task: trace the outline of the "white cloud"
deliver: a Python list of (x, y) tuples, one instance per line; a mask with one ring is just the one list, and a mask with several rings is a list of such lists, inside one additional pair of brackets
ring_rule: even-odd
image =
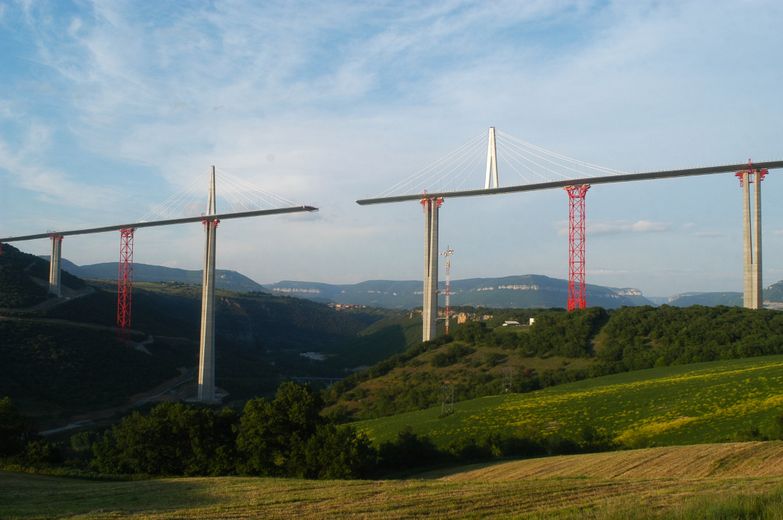
[(637, 221), (587, 222), (586, 226), (588, 235), (609, 235), (625, 233), (648, 233), (669, 231), (672, 227), (669, 223), (644, 220)]
[(693, 232), (693, 236), (701, 238), (723, 238), (727, 237), (726, 232), (706, 230), (704, 231)]
[(51, 204), (64, 204), (79, 208), (99, 208), (110, 206), (115, 199), (115, 191), (107, 188), (100, 187), (77, 181), (60, 170), (47, 166), (44, 159), (51, 137), (51, 129), (43, 124), (33, 122), (28, 125), (27, 130), (20, 143), (13, 146), (0, 137), (0, 169), (6, 172), (14, 184), (26, 190), (34, 192), (41, 200)]
[(14, 116), (14, 112), (12, 103), (8, 100), (4, 100), (0, 99), (0, 118), (5, 119), (10, 119)]
[(71, 21), (68, 27), (68, 34), (73, 37), (77, 37), (80, 30), (82, 26), (82, 20), (78, 17), (74, 17)]
[(587, 274), (591, 276), (607, 276), (626, 275), (630, 273), (631, 271), (623, 269), (609, 269), (600, 268), (596, 269), (588, 269)]
[[(671, 224), (666, 222), (659, 222), (647, 220), (628, 221), (624, 220), (604, 221), (594, 221), (588, 220), (586, 223), (586, 231), (588, 235), (596, 236), (603, 235), (613, 235), (629, 233), (650, 233), (663, 232), (672, 230)], [(562, 221), (557, 224), (557, 230), (559, 235), (564, 236), (568, 234), (568, 226), (567, 222)]]

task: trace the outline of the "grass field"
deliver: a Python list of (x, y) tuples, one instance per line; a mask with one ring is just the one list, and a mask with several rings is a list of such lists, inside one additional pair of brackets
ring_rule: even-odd
[(674, 446), (590, 454), (546, 457), (461, 467), (454, 470), (442, 470), (426, 475), (452, 481), (508, 481), (528, 479), (578, 478), (587, 479), (735, 479), (783, 478), (783, 441), (768, 441)]
[[(742, 443), (693, 447), (659, 448), (612, 453), (536, 459), (454, 470), (447, 475), (430, 475), (418, 479), (378, 481), (313, 481), (238, 477), (161, 479), (126, 482), (91, 481), (0, 472), (0, 519), (62, 518), (235, 518), (411, 518), (428, 516), (438, 518), (482, 518), (486, 517), (631, 519), (664, 518), (783, 518), (783, 443)], [(650, 474), (652, 468), (658, 468), (658, 474)]]
[(755, 358), (712, 362), (652, 369), (619, 374), (562, 385), (530, 393), (493, 396), (456, 403), (454, 414), (442, 417), (440, 407), (354, 423), (377, 443), (395, 438), (398, 432), (409, 426), (416, 432), (428, 435), (439, 445), (445, 445), (459, 437), (479, 436), (491, 432), (526, 436), (547, 435), (576, 436), (585, 425), (590, 425), (628, 447), (656, 446), (729, 441), (734, 439), (754, 426), (764, 425), (783, 412), (783, 355)]

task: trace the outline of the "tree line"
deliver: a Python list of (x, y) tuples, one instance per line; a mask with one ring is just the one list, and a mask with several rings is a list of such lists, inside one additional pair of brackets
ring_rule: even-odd
[(347, 479), (388, 476), (419, 468), (512, 457), (573, 453), (610, 449), (613, 445), (609, 438), (599, 436), (593, 428), (586, 427), (573, 439), (560, 437), (538, 438), (492, 434), (475, 438), (460, 439), (440, 448), (427, 437), (405, 429), (393, 440), (374, 446), (365, 434), (348, 425), (338, 425), (321, 415), (323, 403), (319, 395), (308, 387), (289, 382), (280, 386), (274, 399), (257, 398), (248, 401), (241, 411), (180, 403), (160, 403), (146, 413), (134, 412), (103, 432), (85, 431), (71, 436), (68, 443), (51, 442), (36, 435), (33, 423), (18, 412), (9, 398), (0, 398), (0, 467), (68, 470), (81, 475), (208, 476), (238, 475), (324, 479)]

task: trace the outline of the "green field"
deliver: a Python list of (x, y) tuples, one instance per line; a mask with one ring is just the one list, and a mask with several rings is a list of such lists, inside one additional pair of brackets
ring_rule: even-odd
[(436, 444), (444, 446), (458, 437), (477, 437), (492, 432), (530, 437), (556, 435), (573, 439), (587, 424), (628, 447), (720, 442), (740, 438), (755, 426), (763, 427), (783, 411), (783, 355), (746, 359), (721, 361), (651, 369), (613, 375), (562, 385), (524, 394), (511, 394), (487, 397), (456, 403), (453, 414), (442, 417), (440, 407), (354, 423), (377, 443), (394, 439), (399, 431), (409, 426), (417, 433), (429, 435)]
[(662, 448), (536, 459), (460, 468), (406, 480), (309, 481), (305, 480), (237, 477), (155, 479), (123, 482), (95, 481), (0, 472), (0, 519), (59, 518), (136, 518), (159, 519), (188, 518), (208, 519), (295, 518), (513, 518), (624, 519), (783, 518), (783, 442), (762, 442)]

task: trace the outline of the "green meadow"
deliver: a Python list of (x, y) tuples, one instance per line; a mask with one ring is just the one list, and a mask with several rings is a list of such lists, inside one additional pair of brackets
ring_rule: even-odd
[(494, 432), (523, 437), (551, 437), (575, 438), (588, 425), (626, 447), (654, 446), (716, 442), (752, 437), (753, 430), (771, 427), (774, 418), (783, 412), (783, 355), (720, 361), (650, 369), (596, 378), (528, 393), (491, 396), (455, 403), (453, 414), (442, 416), (441, 406), (418, 411), (353, 423), (376, 443), (392, 440), (405, 428), (429, 436), (438, 446), (444, 446), (460, 437), (478, 437)]

